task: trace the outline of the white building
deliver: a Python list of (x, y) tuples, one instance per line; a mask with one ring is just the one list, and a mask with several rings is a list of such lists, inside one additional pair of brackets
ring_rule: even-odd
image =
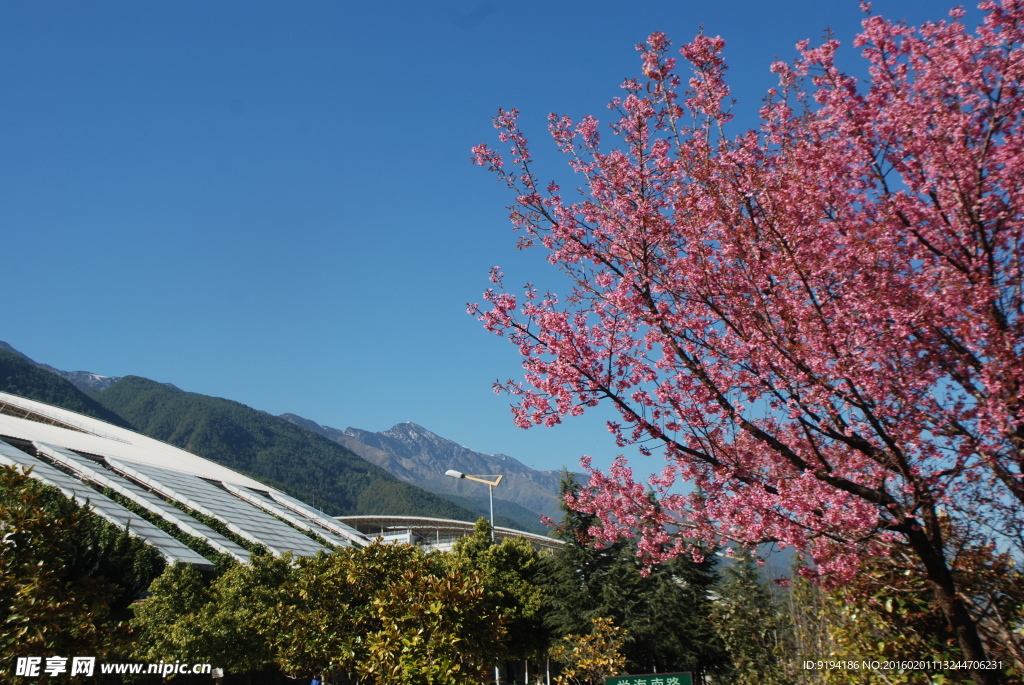
[[(80, 504), (88, 503), (95, 513), (155, 546), (170, 563), (183, 562), (210, 569), (211, 561), (116, 500), (175, 525), (181, 531), (204, 541), (215, 550), (245, 563), (252, 547), (261, 546), (275, 554), (289, 552), (297, 556), (311, 556), (334, 547), (366, 546), (379, 536), (390, 542), (406, 542), (430, 549), (450, 549), (456, 539), (473, 532), (473, 523), (416, 517), (366, 516), (334, 518), (286, 494), (214, 462), (130, 430), (60, 408), (0, 392), (0, 464), (32, 470), (32, 477), (57, 488)], [(539, 548), (553, 548), (561, 543), (547, 537), (498, 527), (495, 537), (522, 536)], [(213, 519), (231, 535), (225, 535), (195, 518), (199, 515)], [(113, 499), (101, 493), (107, 488), (117, 493)]]
[[(371, 540), (379, 537), (386, 542), (403, 542), (419, 546), (426, 550), (450, 551), (458, 539), (470, 535), (474, 532), (475, 524), (456, 520), (409, 516), (363, 515), (338, 517), (337, 520), (358, 530)], [(498, 542), (510, 537), (523, 537), (539, 550), (553, 550), (564, 544), (560, 541), (544, 536), (503, 527), (494, 527), (495, 539)]]
[[(312, 556), (333, 546), (365, 546), (370, 541), (356, 530), (275, 489), (204, 458), (118, 426), (35, 401), (0, 392), (0, 464), (31, 470), (33, 477), (55, 487), (80, 504), (88, 503), (96, 514), (154, 545), (170, 563), (183, 562), (210, 569), (212, 562), (101, 491), (107, 487), (151, 515), (168, 521), (187, 534), (202, 539), (217, 551), (244, 562), (249, 558), (247, 547), (259, 545), (276, 554), (290, 552), (297, 556)], [(217, 521), (244, 544), (240, 544), (196, 519), (195, 513)]]

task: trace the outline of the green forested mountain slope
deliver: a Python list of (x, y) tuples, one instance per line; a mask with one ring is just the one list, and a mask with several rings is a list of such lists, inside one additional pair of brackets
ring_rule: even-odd
[(53, 405), (124, 427), (131, 428), (129, 423), (84, 393), (67, 380), (41, 368), (23, 356), (0, 348), (0, 391)]
[(334, 442), (285, 420), (229, 400), (187, 392), (140, 377), (126, 376), (105, 390), (90, 393), (91, 397), (132, 424), (139, 432), (260, 479), (292, 493), (332, 514), (381, 514), (430, 516), (473, 521), (477, 518), (473, 512), (397, 479), (383, 469), (366, 461)]

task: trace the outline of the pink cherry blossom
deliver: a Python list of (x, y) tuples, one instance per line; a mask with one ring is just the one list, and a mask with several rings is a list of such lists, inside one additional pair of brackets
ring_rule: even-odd
[(983, 2), (984, 23), (972, 34), (957, 9), (944, 21), (910, 27), (868, 14), (855, 44), (868, 63), (870, 79), (864, 84), (837, 68), (835, 40), (816, 46), (801, 41), (798, 60), (771, 65), (779, 80), (760, 110), (760, 128), (730, 136), (723, 39), (700, 35), (679, 50), (692, 75), (678, 76), (667, 37), (656, 32), (640, 50), (645, 81), (626, 80), (625, 96), (612, 101), (617, 147), (603, 148), (597, 120), (551, 115), (550, 133), (581, 179), (582, 199), (570, 202), (537, 180), (515, 110), (499, 112), (495, 125), (511, 149), (511, 169), (487, 146), (474, 147), (475, 161), (497, 174), (517, 194), (510, 215), (523, 247), (539, 246), (575, 286), (561, 297), (528, 286), (525, 299), (507, 293), (496, 270), (484, 306), (469, 307), (491, 332), (507, 337), (521, 351), (525, 378), (498, 386), (516, 398), (516, 425), (551, 425), (600, 403), (612, 403), (622, 418), (608, 425), (618, 445), (664, 454), (667, 467), (645, 482), (636, 479), (623, 456), (602, 472), (583, 460), (591, 482), (568, 504), (598, 517), (597, 539), (607, 542), (634, 535), (647, 564), (694, 551), (695, 541), (777, 542), (796, 548), (815, 562), (811, 573), (827, 584), (851, 580), (862, 558), (901, 544), (916, 553), (958, 637), (966, 659), (985, 659), (973, 620), (958, 598), (941, 519), (983, 520), (998, 533), (1020, 525), (1024, 500), (1024, 295), (1021, 282), (1024, 265), (1024, 2)]

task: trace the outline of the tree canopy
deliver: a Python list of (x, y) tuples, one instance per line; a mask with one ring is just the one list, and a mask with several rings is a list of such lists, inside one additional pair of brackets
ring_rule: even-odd
[(440, 563), (454, 571), (477, 574), (481, 579), (484, 592), (491, 610), (502, 617), (508, 647), (504, 655), (511, 659), (526, 659), (540, 656), (546, 649), (549, 637), (544, 625), (542, 609), (543, 591), (540, 585), (542, 566), (540, 555), (525, 538), (509, 537), (496, 544), (491, 537), (491, 526), (485, 518), (479, 518), (473, 534), (462, 538), (456, 542), (451, 554), (442, 554), (437, 558)]
[(374, 683), (406, 682), (425, 685), (479, 683), (503, 635), (500, 617), (487, 606), (481, 577), (447, 569), (412, 546), (377, 543), (360, 550), (348, 548), (329, 554), (298, 560), (294, 578), (283, 587), (282, 597), (266, 620), (276, 628), (269, 637), (282, 669), (289, 672)]

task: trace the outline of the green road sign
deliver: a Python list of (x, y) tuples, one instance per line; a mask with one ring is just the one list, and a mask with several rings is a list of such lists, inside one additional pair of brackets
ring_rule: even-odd
[(684, 673), (675, 673), (655, 674), (635, 675), (611, 677), (606, 678), (605, 685), (693, 685), (693, 678), (691, 673), (688, 672)]

